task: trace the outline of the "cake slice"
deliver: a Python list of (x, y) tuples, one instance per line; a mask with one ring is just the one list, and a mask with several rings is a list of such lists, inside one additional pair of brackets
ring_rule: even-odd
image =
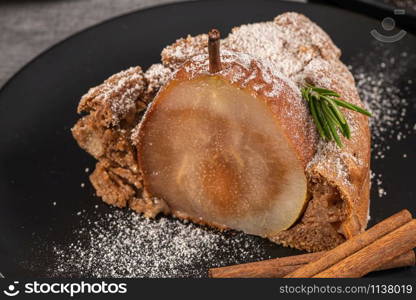
[[(179, 40), (162, 50), (162, 64), (158, 64), (144, 73), (138, 67), (123, 74), (126, 82), (132, 80), (136, 83), (128, 95), (129, 101), (125, 101), (127, 88), (124, 92), (117, 80), (109, 80), (83, 97), (79, 109), (88, 113), (73, 127), (73, 133), (78, 143), (98, 160), (96, 169), (91, 176), (91, 180), (99, 195), (108, 203), (121, 207), (127, 206), (148, 216), (154, 216), (159, 213), (170, 214), (175, 212), (175, 207), (163, 199), (143, 190), (143, 178), (138, 163), (142, 154), (136, 150), (134, 142), (139, 141), (140, 123), (147, 103), (151, 103), (158, 90), (186, 63), (195, 60), (196, 56), (206, 54), (207, 34)], [(352, 139), (343, 139), (344, 148), (340, 148), (334, 143), (320, 140), (308, 114), (301, 120), (302, 128), (310, 129), (305, 142), (296, 145), (310, 149), (304, 159), (303, 169), (307, 193), (303, 210), (296, 209), (300, 214), (299, 218), (291, 217), (288, 225), (276, 230), (261, 232), (251, 232), (264, 236), (277, 243), (309, 251), (318, 251), (332, 248), (366, 228), (368, 214), (370, 177), (369, 179), (370, 139), (367, 117), (348, 111), (343, 112), (352, 128)], [(294, 90), (298, 90), (306, 82), (338, 92), (346, 101), (361, 106), (352, 75), (339, 59), (341, 53), (325, 32), (303, 15), (295, 13), (286, 13), (276, 17), (273, 21), (246, 25), (235, 28), (222, 42), (223, 49), (246, 54), (256, 61), (263, 61)], [(295, 109), (292, 118), (287, 121), (288, 125), (296, 123), (301, 115)], [(171, 181), (181, 186), (184, 177), (180, 171)], [(213, 226), (242, 229), (248, 232), (247, 228), (238, 228), (231, 224), (227, 226), (218, 226), (220, 222), (211, 222)], [(293, 130), (290, 139), (294, 140), (303, 134), (297, 130)], [(185, 171), (188, 165), (186, 157), (180, 163)], [(112, 89), (119, 89), (118, 93), (108, 93), (108, 85)], [(117, 110), (118, 106), (110, 103), (123, 103), (123, 109)], [(299, 101), (303, 110), (307, 111), (306, 103)]]
[(156, 92), (166, 81), (171, 71), (160, 64), (155, 64), (145, 73), (138, 67), (133, 67), (111, 76), (100, 85), (91, 89), (82, 98), (78, 107), (78, 113), (87, 113), (75, 125), (72, 129), (72, 134), (82, 148), (98, 160), (96, 167), (90, 178), (92, 184), (96, 190), (96, 194), (109, 204), (119, 207), (129, 207), (136, 211), (147, 214), (146, 216), (153, 217), (166, 210), (162, 203), (157, 203), (143, 193), (142, 186), (142, 181), (137, 162), (137, 151), (131, 140), (132, 131), (141, 119), (148, 102), (152, 100)]

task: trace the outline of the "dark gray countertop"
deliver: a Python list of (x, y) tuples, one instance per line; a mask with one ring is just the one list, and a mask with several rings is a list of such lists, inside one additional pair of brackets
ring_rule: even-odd
[[(130, 11), (158, 5), (187, 0), (70, 0), (1, 0), (0, 5), (0, 87), (15, 73), (24, 65), (33, 58), (49, 47), (63, 39), (85, 28), (110, 18)], [(416, 0), (383, 0), (388, 3), (396, 3), (397, 7), (415, 6)], [(285, 0), (290, 1), (306, 2), (306, 0)]]
[(152, 6), (173, 2), (178, 2), (178, 0), (60, 0), (34, 0), (28, 1), (4, 0), (0, 2), (0, 87), (17, 71), (24, 65), (34, 57), (52, 45), (74, 33), (92, 25), (100, 22), (112, 17), (126, 13), (130, 11)]

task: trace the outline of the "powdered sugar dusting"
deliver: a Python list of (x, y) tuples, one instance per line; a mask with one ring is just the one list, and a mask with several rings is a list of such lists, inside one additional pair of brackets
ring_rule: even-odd
[[(234, 63), (238, 64), (239, 70), (235, 68), (224, 67), (217, 73), (225, 77), (231, 76), (231, 82), (235, 83), (239, 82), (240, 86), (244, 88), (253, 82), (259, 77), (263, 79), (266, 84), (272, 88), (264, 93), (269, 97), (276, 97), (282, 92), (282, 85), (277, 82), (276, 78), (283, 80), (287, 86), (291, 87), (292, 91), (296, 94), (300, 95), (299, 90), (293, 81), (277, 71), (273, 67), (270, 61), (256, 58), (249, 54), (223, 49), (221, 55), (221, 61), (223, 65)], [(191, 63), (185, 64), (184, 68), (191, 78), (203, 74), (209, 74), (209, 60), (207, 54), (198, 54), (189, 59)], [(259, 85), (257, 85), (258, 89), (259, 91)], [(263, 84), (262, 88), (266, 86)]]
[(147, 70), (144, 75), (147, 83), (147, 87), (145, 93), (146, 102), (151, 101), (160, 88), (166, 83), (167, 83), (171, 76), (173, 72), (168, 68), (159, 63), (158, 64), (154, 64), (150, 66)]
[(264, 242), (259, 238), (238, 233), (223, 233), (178, 220), (164, 217), (158, 220), (147, 219), (133, 212), (118, 210), (111, 213), (103, 215), (96, 221), (87, 221), (87, 225), (75, 233), (87, 239), (83, 242), (79, 241), (67, 247), (55, 246), (54, 251), (57, 261), (52, 272), (54, 276), (128, 277), (206, 277), (208, 267), (220, 266), (269, 258), (265, 254)]
[[(370, 120), (372, 136), (372, 157), (376, 160), (383, 160), (388, 156), (392, 144), (399, 142), (416, 133), (413, 129), (416, 124), (408, 123), (407, 118), (409, 107), (409, 98), (415, 96), (410, 94), (411, 87), (414, 83), (412, 78), (407, 78), (406, 73), (409, 67), (415, 65), (416, 61), (416, 56), (407, 52), (399, 52), (393, 51), (389, 48), (375, 45), (372, 55), (364, 57), (360, 55), (356, 58), (357, 62), (353, 62), (351, 68), (355, 76), (358, 91), (362, 100), (374, 115)], [(387, 191), (383, 184), (382, 174), (372, 172), (372, 181), (377, 189), (377, 193), (380, 198), (387, 195)], [(403, 154), (401, 158), (405, 159), (407, 155)]]
[(201, 34), (196, 36), (191, 36), (189, 35), (185, 38), (178, 39), (175, 43), (171, 45), (164, 48), (161, 54), (163, 64), (168, 67), (172, 69), (176, 69), (183, 63), (188, 59), (193, 56), (199, 54), (207, 53), (208, 34)]
[(374, 140), (373, 147), (374, 155), (375, 159), (383, 158), (386, 153), (389, 150), (388, 141), (405, 139), (409, 134), (412, 134), (412, 124), (405, 123), (409, 103), (407, 99), (410, 87), (413, 83), (411, 79), (405, 79), (400, 88), (399, 83), (410, 64), (416, 60), (415, 57), (409, 57), (407, 52), (400, 53), (398, 57), (392, 56), (389, 51), (384, 51), (380, 57), (377, 63), (369, 60), (367, 64), (372, 66), (359, 66), (354, 69), (358, 90), (363, 101), (369, 108), (374, 116), (371, 120), (372, 135)]
[(247, 25), (243, 25), (231, 33), (225, 42), (228, 45), (233, 49), (261, 58), (266, 59), (272, 64), (274, 69), (287, 76), (300, 71), (303, 66), (303, 62), (294, 58), (294, 54), (284, 49), (286, 44), (282, 37), (282, 31), (272, 22), (266, 22)]
[(137, 101), (142, 94), (145, 88), (145, 83), (142, 71), (140, 67), (132, 67), (113, 75), (100, 85), (90, 89), (82, 98), (80, 103), (79, 110), (83, 110), (83, 107), (90, 106), (95, 106), (97, 102), (100, 105), (108, 105), (111, 112), (111, 125), (118, 125), (121, 119), (125, 117), (125, 115), (134, 109)]
[(309, 172), (313, 169), (320, 172), (324, 173), (328, 172), (332, 172), (333, 179), (345, 185), (352, 186), (348, 179), (348, 171), (347, 166), (344, 160), (347, 153), (343, 153), (336, 143), (332, 141), (328, 142), (321, 139), (318, 144), (317, 151), (315, 155), (312, 160), (308, 163), (307, 168)]
[[(119, 101), (111, 101), (111, 108), (114, 114), (113, 120), (115, 124), (119, 122), (119, 116), (123, 115), (135, 107), (136, 101), (140, 95), (142, 91), (143, 87), (142, 75), (135, 73), (128, 78), (123, 78), (117, 82), (117, 85), (109, 89), (103, 95), (104, 98), (109, 99), (115, 99), (113, 94), (122, 94), (116, 98)], [(134, 82), (134, 85), (130, 86), (129, 82)]]
[(293, 13), (286, 13), (279, 16), (273, 21), (243, 25), (233, 29), (230, 35), (224, 40), (224, 44), (231, 49), (247, 53), (261, 59), (266, 60), (270, 63), (273, 69), (288, 77), (300, 72), (306, 64), (316, 57), (321, 56), (325, 49), (331, 54), (331, 58), (339, 57), (339, 50), (332, 43), (328, 36), (318, 27), (308, 19), (301, 15)]

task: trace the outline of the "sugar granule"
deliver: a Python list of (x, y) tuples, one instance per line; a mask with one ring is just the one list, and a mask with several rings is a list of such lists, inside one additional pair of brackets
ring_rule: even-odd
[[(414, 65), (416, 61), (416, 57), (406, 52), (397, 52), (379, 45), (375, 45), (373, 52), (365, 57), (358, 55), (354, 63), (350, 67), (356, 81), (357, 89), (362, 100), (373, 115), (370, 119), (372, 142), (372, 156), (374, 160), (380, 160), (385, 159), (391, 149), (390, 144), (403, 141), (409, 136), (415, 133), (412, 129), (412, 124), (408, 124), (407, 116), (412, 97), (411, 90), (412, 80), (405, 78), (409, 66)], [(387, 193), (380, 178), (382, 174), (374, 174), (372, 181), (376, 186), (379, 198), (385, 196)], [(406, 158), (405, 154), (402, 158)]]
[(61, 247), (55, 246), (54, 251), (56, 258), (56, 264), (51, 272), (53, 276), (127, 277), (205, 277), (207, 268), (263, 259), (267, 258), (264, 243), (260, 238), (239, 233), (232, 232), (224, 233), (175, 219), (163, 217), (157, 220), (147, 219), (131, 211), (117, 210), (113, 212), (103, 215), (96, 221), (86, 220), (88, 225), (80, 229), (79, 235), (85, 237), (85, 242), (79, 240), (68, 247)]

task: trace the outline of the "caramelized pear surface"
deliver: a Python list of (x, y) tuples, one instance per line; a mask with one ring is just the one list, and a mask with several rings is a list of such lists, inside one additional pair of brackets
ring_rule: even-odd
[(174, 81), (160, 93), (147, 113), (141, 127), (138, 146), (140, 154), (139, 158), (146, 189), (152, 195), (166, 201), (174, 214), (199, 222), (241, 230), (251, 234), (266, 236), (276, 233), (291, 226), (301, 213), (305, 202), (307, 186), (303, 168), (283, 137), (271, 111), (263, 101), (254, 97), (246, 90), (236, 87), (219, 76), (204, 75), (191, 80), (181, 81)]

